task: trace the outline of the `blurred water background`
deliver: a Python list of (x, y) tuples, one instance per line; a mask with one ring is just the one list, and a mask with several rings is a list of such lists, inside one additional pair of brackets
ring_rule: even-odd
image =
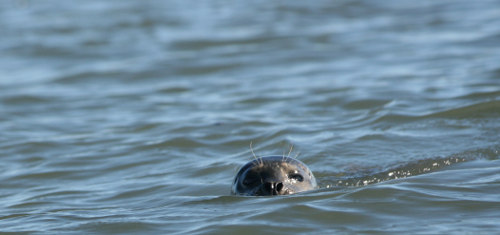
[[(152, 1), (97, 1), (4, 0), (0, 5), (0, 231), (33, 234), (111, 234), (293, 234), (297, 233), (444, 234), (490, 234), (500, 232), (500, 0), (434, 0), (411, 1), (389, 0), (249, 1)], [(253, 158), (249, 146), (251, 141), (256, 155), (287, 154), (293, 144), (292, 155), (309, 165), (319, 181), (321, 190), (283, 197), (243, 197), (230, 195), (230, 186), (238, 167)]]

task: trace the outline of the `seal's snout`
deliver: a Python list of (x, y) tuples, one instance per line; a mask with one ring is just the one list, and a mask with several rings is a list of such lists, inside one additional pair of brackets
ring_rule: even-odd
[(265, 195), (282, 195), (283, 193), (283, 183), (281, 182), (265, 182), (263, 186), (264, 192), (265, 190)]

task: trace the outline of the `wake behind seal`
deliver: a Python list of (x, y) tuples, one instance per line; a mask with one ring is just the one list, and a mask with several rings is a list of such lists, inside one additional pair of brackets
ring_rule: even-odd
[(240, 169), (235, 177), (232, 187), (231, 193), (235, 195), (258, 196), (287, 195), (315, 189), (318, 187), (314, 176), (310, 169), (302, 162), (296, 159), (284, 156), (267, 156), (258, 158), (247, 163)]

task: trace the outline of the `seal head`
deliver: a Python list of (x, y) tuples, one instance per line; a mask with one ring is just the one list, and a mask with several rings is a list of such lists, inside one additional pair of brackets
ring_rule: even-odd
[(293, 158), (281, 156), (268, 156), (266, 157), (261, 157), (249, 162), (242, 167), (237, 174), (233, 183), (231, 193), (237, 195), (258, 196), (287, 195), (310, 190), (317, 188), (317, 184), (314, 176), (310, 169), (305, 164), (298, 160)]

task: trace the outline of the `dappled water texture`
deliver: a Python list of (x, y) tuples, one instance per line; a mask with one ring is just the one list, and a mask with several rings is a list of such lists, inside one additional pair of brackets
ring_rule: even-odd
[[(100, 234), (310, 234), (357, 233), (392, 234), (491, 234), (500, 232), (500, 0), (430, 0), (417, 1), (381, 0), (287, 1), (58, 1), (4, 0), (0, 5), (0, 232)], [(230, 195), (231, 183), (239, 167), (253, 159), (250, 142), (257, 156), (289, 154), (306, 163), (316, 176), (320, 189), (288, 196), (250, 197)]]

